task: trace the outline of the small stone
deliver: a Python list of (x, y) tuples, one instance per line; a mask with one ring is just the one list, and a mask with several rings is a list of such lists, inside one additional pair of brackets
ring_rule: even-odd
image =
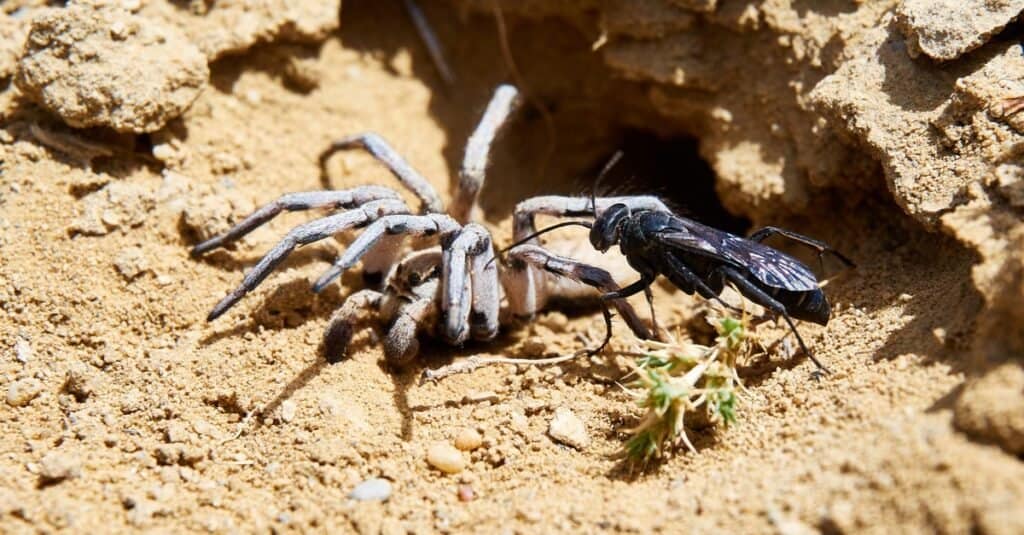
[(296, 415), (297, 407), (293, 401), (289, 400), (285, 400), (280, 406), (280, 410), (281, 420), (286, 423), (293, 421)]
[(460, 451), (448, 443), (439, 442), (434, 444), (428, 449), (427, 456), (427, 462), (432, 466), (446, 473), (453, 474), (462, 471), (466, 465), (465, 459)]
[(32, 359), (33, 353), (32, 347), (28, 341), (22, 338), (18, 338), (15, 344), (15, 356), (17, 360), (23, 364), (28, 362)]
[(467, 484), (463, 484), (458, 486), (458, 497), (460, 501), (465, 502), (473, 501), (476, 497), (475, 492), (472, 486)]
[(130, 281), (149, 270), (149, 263), (142, 249), (138, 247), (129, 247), (120, 251), (115, 258), (114, 265), (117, 270), (126, 281)]
[(543, 341), (535, 338), (531, 338), (522, 343), (519, 349), (522, 354), (528, 357), (539, 357), (544, 355), (547, 347)]
[(476, 449), (482, 445), (483, 437), (475, 429), (469, 428), (463, 428), (457, 435), (454, 442), (456, 448), (463, 451), (471, 451)]
[(7, 404), (13, 407), (23, 407), (27, 405), (42, 392), (43, 386), (39, 380), (32, 378), (25, 378), (11, 383), (8, 389), (6, 398)]
[(79, 470), (79, 464), (77, 460), (67, 455), (62, 454), (58, 452), (52, 452), (44, 456), (40, 462), (39, 469), (39, 474), (43, 481), (51, 484), (60, 482), (68, 478), (77, 477)]
[(569, 409), (564, 407), (561, 407), (556, 410), (554, 418), (550, 421), (548, 432), (549, 436), (557, 442), (570, 446), (578, 450), (584, 450), (590, 443), (590, 438), (583, 422)]
[(90, 366), (82, 362), (75, 362), (69, 368), (66, 373), (66, 379), (64, 387), (65, 391), (71, 394), (79, 401), (84, 401), (97, 390), (97, 384), (96, 374)]
[(173, 421), (168, 423), (165, 429), (165, 438), (168, 443), (183, 443), (188, 441), (190, 434), (185, 423), (178, 421)]
[(349, 497), (358, 501), (384, 501), (388, 500), (392, 493), (392, 486), (390, 481), (380, 478), (375, 478), (364, 481), (355, 487), (349, 495)]

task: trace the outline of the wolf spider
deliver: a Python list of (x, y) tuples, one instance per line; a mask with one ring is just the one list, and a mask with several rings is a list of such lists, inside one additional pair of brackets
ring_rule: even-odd
[[(191, 252), (195, 257), (235, 241), (283, 212), (327, 207), (336, 213), (296, 226), (247, 273), (241, 284), (212, 308), (207, 321), (215, 320), (263, 281), (296, 247), (321, 240), (346, 230), (364, 229), (311, 288), (319, 293), (338, 276), (361, 261), (367, 280), (382, 279), (379, 289), (365, 288), (350, 295), (328, 321), (322, 345), (327, 359), (334, 362), (344, 356), (365, 309), (373, 311), (385, 327), (384, 352), (389, 365), (404, 366), (419, 352), (418, 333), (428, 333), (456, 346), (471, 340), (488, 341), (498, 336), (500, 318), (530, 318), (553, 296), (577, 293), (580, 287), (563, 284), (565, 279), (591, 286), (606, 294), (620, 289), (605, 269), (586, 265), (538, 248), (520, 247), (509, 256), (513, 270), (495, 261), (493, 238), (485, 227), (473, 221), (477, 197), (485, 177), (491, 145), (520, 102), (517, 89), (507, 84), (497, 88), (474, 132), (468, 140), (456, 190), (447, 212), (436, 190), (380, 136), (369, 132), (335, 141), (323, 157), (341, 149), (363, 148), (383, 164), (422, 204), (416, 214), (393, 188), (369, 185), (346, 190), (313, 191), (287, 194), (264, 206), (221, 235), (196, 245)], [(633, 331), (645, 338), (651, 334), (626, 300), (617, 299), (610, 302)], [(607, 331), (601, 346), (582, 351), (592, 353), (602, 349), (610, 339), (611, 313), (603, 306)], [(408, 235), (421, 238), (411, 252), (406, 252), (403, 241)], [(503, 297), (507, 304), (506, 314), (501, 314)], [(533, 266), (527, 273), (522, 266)]]

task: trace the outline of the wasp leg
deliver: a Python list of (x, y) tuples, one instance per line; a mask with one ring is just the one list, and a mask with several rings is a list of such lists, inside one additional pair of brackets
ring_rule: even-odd
[(670, 253), (663, 254), (663, 260), (670, 269), (665, 271), (666, 275), (672, 283), (687, 293), (692, 293), (694, 290), (706, 299), (714, 300), (726, 309), (741, 315), (743, 311), (723, 301), (715, 290), (710, 287), (684, 263)]
[(784, 229), (772, 226), (767, 226), (751, 234), (747, 239), (757, 242), (761, 242), (769, 237), (778, 234), (788, 239), (814, 249), (818, 254), (819, 262), (824, 254), (830, 254), (839, 260), (848, 267), (853, 267), (856, 265), (851, 260), (841, 253), (827, 244), (821, 241)]
[(605, 293), (600, 297), (604, 301), (629, 297), (647, 289), (655, 281), (655, 276), (651, 274), (642, 274), (641, 279), (621, 289)]
[(796, 328), (784, 305), (753, 284), (741, 273), (729, 267), (722, 267), (718, 270), (729, 280), (734, 283), (742, 294), (754, 302), (783, 317), (795, 336), (802, 351), (817, 367), (822, 373), (829, 374), (829, 370), (810, 352)]

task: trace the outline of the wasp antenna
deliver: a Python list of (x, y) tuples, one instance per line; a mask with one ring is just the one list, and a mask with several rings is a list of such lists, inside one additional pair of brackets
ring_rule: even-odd
[(600, 184), (612, 168), (620, 161), (623, 156), (623, 150), (617, 150), (604, 166), (598, 175), (592, 188), (591, 197), (591, 205), (594, 217), (597, 218), (596, 201), (596, 193)]
[(496, 259), (513, 248), (528, 242), (550, 231), (569, 226), (581, 226), (589, 229), (592, 228), (592, 224), (584, 221), (566, 221), (545, 228), (535, 232), (498, 251), (498, 254), (488, 262), (487, 266)]

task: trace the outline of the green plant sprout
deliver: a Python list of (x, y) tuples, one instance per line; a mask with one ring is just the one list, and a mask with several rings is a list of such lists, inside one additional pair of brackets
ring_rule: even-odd
[(730, 425), (736, 421), (737, 392), (744, 390), (735, 368), (738, 359), (753, 356), (755, 343), (745, 316), (741, 321), (727, 315), (720, 318), (708, 319), (718, 333), (715, 344), (709, 347), (690, 343), (667, 343), (644, 341), (647, 351), (636, 362), (635, 379), (627, 388), (635, 397), (639, 406), (648, 410), (638, 425), (628, 431), (632, 436), (625, 445), (626, 453), (631, 459), (645, 462), (661, 455), (667, 444), (674, 445), (681, 442), (692, 452), (697, 452), (686, 433), (685, 422), (687, 415), (708, 425)]

